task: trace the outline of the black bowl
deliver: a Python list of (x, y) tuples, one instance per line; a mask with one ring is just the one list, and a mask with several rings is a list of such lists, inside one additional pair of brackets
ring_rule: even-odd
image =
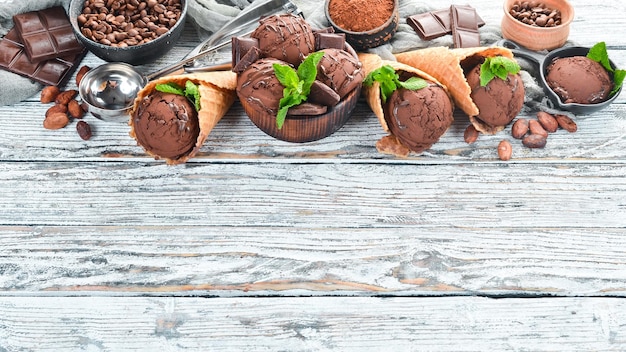
[(68, 13), (74, 33), (87, 49), (103, 60), (111, 62), (124, 62), (133, 65), (139, 65), (149, 63), (154, 61), (168, 52), (177, 42), (184, 28), (187, 12), (188, 3), (187, 0), (181, 0), (182, 8), (182, 12), (178, 21), (168, 32), (147, 43), (139, 45), (125, 47), (121, 48), (103, 44), (93, 41), (82, 34), (77, 18), (82, 12), (84, 5), (84, 0), (71, 0)]

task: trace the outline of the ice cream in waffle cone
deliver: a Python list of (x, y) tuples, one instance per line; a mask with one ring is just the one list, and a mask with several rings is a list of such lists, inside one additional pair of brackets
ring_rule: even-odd
[(359, 53), (359, 57), (366, 75), (383, 66), (389, 66), (393, 68), (403, 81), (410, 77), (416, 77), (424, 79), (429, 84), (425, 87), (415, 91), (410, 91), (406, 89), (397, 89), (384, 103), (379, 82), (375, 81), (370, 85), (364, 85), (362, 93), (371, 109), (377, 117), (384, 131), (390, 133), (376, 143), (377, 150), (383, 153), (406, 157), (411, 151), (419, 153), (431, 147), (451, 125), (453, 121), (452, 114), (453, 104), (446, 87), (440, 83), (436, 78), (414, 67), (396, 61), (384, 60), (376, 54), (366, 53)]
[[(481, 112), (472, 98), (472, 88), (468, 82), (466, 75), (476, 66), (481, 64), (486, 58), (500, 56), (513, 59), (513, 54), (509, 49), (502, 47), (484, 47), (449, 49), (445, 47), (433, 47), (396, 54), (395, 56), (398, 61), (427, 72), (447, 86), (457, 106), (468, 115), (472, 123), (477, 130), (484, 133), (493, 134), (503, 129), (505, 124), (497, 123), (493, 124), (485, 122), (479, 117)], [(521, 86), (523, 104), (523, 83)]]
[[(169, 164), (181, 164), (197, 154), (211, 131), (230, 108), (236, 97), (236, 74), (230, 71), (215, 71), (198, 73), (167, 76), (159, 78), (148, 83), (138, 94), (130, 113), (129, 125), (131, 126), (130, 135), (145, 149), (146, 153), (157, 159), (163, 159)], [(198, 86), (200, 97), (200, 109), (195, 112), (195, 105), (184, 96), (164, 93), (157, 91), (156, 86), (160, 84), (173, 83), (184, 88), (188, 80)]]

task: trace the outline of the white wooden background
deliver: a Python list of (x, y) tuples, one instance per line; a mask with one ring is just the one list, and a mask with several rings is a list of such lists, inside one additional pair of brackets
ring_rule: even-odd
[[(79, 139), (72, 124), (59, 132), (42, 128), (44, 110), (37, 96), (0, 110), (0, 351), (369, 351), (388, 350), (411, 351), (626, 351), (626, 94), (622, 94), (614, 105), (593, 115), (578, 117), (578, 133), (559, 132), (550, 136), (545, 150), (529, 150), (514, 140), (513, 160), (501, 163), (495, 154), (499, 140), (510, 137), (510, 129), (467, 146), (461, 135), (468, 122), (461, 114), (440, 142), (423, 154), (398, 159), (377, 153), (374, 144), (383, 134), (374, 116), (362, 101), (349, 122), (332, 137), (300, 145), (277, 141), (257, 130), (237, 103), (211, 134), (200, 155), (185, 165), (171, 167), (147, 157), (128, 135), (128, 126), (87, 118), (95, 133), (89, 142)], [(572, 0), (576, 13), (570, 38), (585, 47), (606, 40), (612, 60), (626, 69), (626, 4), (619, 0)], [(177, 48), (145, 70), (153, 70), (184, 57), (199, 41), (189, 26)], [(502, 1), (471, 1), (489, 25), (500, 25)], [(83, 62), (94, 67), (103, 62), (90, 54)], [(444, 8), (452, 2), (438, 1), (430, 5)]]

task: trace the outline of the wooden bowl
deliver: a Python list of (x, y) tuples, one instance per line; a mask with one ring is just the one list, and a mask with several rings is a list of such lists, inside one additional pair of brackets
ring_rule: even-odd
[(574, 17), (574, 10), (571, 4), (566, 0), (541, 0), (540, 2), (547, 7), (553, 9), (558, 9), (561, 13), (561, 24), (554, 27), (546, 27), (532, 26), (524, 23), (516, 19), (510, 14), (510, 10), (515, 3), (522, 0), (505, 0), (504, 5), (504, 14), (501, 24), (502, 34), (505, 39), (511, 40), (531, 50), (539, 51), (556, 49), (564, 45), (568, 38), (570, 30), (570, 24)]
[[(332, 0), (325, 0), (325, 14), (328, 20), (337, 33), (344, 33), (347, 42), (357, 51), (362, 51), (385, 44), (391, 39), (397, 30), (399, 22), (399, 0), (394, 0), (394, 8), (391, 16), (385, 23), (378, 27), (367, 31), (357, 32), (346, 29), (339, 26), (334, 22), (329, 12), (329, 5)], [(367, 19), (362, 20), (367, 21)]]
[(261, 130), (267, 134), (277, 139), (289, 142), (301, 143), (315, 141), (329, 136), (341, 128), (347, 121), (350, 117), (355, 107), (360, 95), (361, 85), (359, 85), (353, 91), (349, 93), (335, 106), (329, 109), (325, 114), (314, 116), (287, 116), (281, 129), (277, 129), (275, 116), (254, 109), (253, 106), (244, 99), (239, 99), (246, 113), (252, 122)]

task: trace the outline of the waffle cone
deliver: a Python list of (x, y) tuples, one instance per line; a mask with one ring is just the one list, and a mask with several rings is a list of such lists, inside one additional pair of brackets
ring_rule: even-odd
[(478, 130), (484, 133), (494, 133), (503, 128), (503, 125), (496, 128), (485, 125), (476, 118), (479, 114), (479, 110), (471, 98), (471, 88), (465, 78), (461, 64), (464, 60), (474, 56), (484, 58), (498, 56), (503, 56), (513, 59), (513, 54), (510, 50), (503, 47), (484, 47), (449, 49), (446, 47), (433, 47), (396, 54), (395, 56), (398, 61), (429, 73), (448, 88), (457, 106), (469, 116), (472, 123)]
[[(414, 67), (400, 62), (388, 60), (383, 60), (379, 55), (368, 53), (359, 53), (358, 56), (366, 76), (371, 72), (382, 66), (387, 65), (391, 66), (397, 71), (403, 71), (412, 73), (417, 76), (440, 85), (449, 93), (446, 87), (439, 82), (436, 78)], [(363, 85), (362, 93), (371, 109), (377, 117), (384, 131), (390, 133), (390, 131), (384, 115), (383, 105), (379, 82), (374, 82), (371, 86)], [(410, 149), (402, 144), (398, 138), (391, 134), (382, 138), (376, 143), (376, 147), (379, 152), (393, 155), (401, 157), (406, 157), (410, 154)]]
[[(130, 114), (133, 116), (142, 99), (154, 92), (157, 84), (170, 83), (175, 83), (179, 85), (184, 86), (187, 81), (191, 81), (199, 86), (200, 96), (200, 108), (198, 115), (200, 131), (193, 149), (188, 153), (175, 159), (163, 158), (170, 165), (183, 163), (197, 154), (211, 131), (226, 113), (233, 103), (236, 97), (236, 73), (229, 71), (215, 71), (213, 72), (204, 72), (192, 74), (175, 75), (162, 77), (149, 82), (143, 89), (139, 91)], [(136, 139), (134, 128), (133, 118), (128, 122), (131, 127), (130, 136)], [(160, 156), (146, 150), (147, 153), (157, 159), (161, 159)]]

